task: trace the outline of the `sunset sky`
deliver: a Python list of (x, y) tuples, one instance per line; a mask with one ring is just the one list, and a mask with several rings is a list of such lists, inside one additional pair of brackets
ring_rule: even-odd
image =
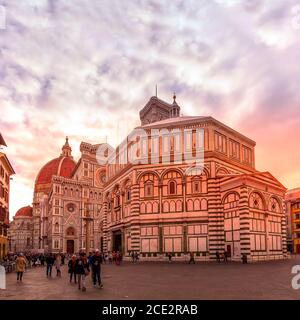
[(119, 0), (0, 0), (0, 4), (6, 13), (6, 29), (0, 29), (0, 130), (8, 145), (5, 150), (16, 172), (11, 185), (10, 216), (14, 215), (18, 208), (32, 203), (33, 185), (38, 171), (46, 162), (59, 155), (66, 135), (68, 135), (75, 159), (79, 158), (79, 145), (81, 141), (96, 143), (107, 141), (115, 146), (133, 127), (139, 125), (139, 111), (154, 93), (157, 83), (159, 98), (171, 103), (174, 90), (177, 95), (177, 101), (184, 115), (210, 115), (256, 141), (256, 169), (271, 171), (288, 189), (300, 186), (299, 146), (300, 132), (300, 57), (300, 0), (201, 0), (168, 1), (140, 0), (123, 1)]

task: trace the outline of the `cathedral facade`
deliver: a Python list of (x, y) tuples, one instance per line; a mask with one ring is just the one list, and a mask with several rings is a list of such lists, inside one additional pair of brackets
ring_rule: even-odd
[(163, 259), (169, 252), (178, 260), (186, 259), (189, 253), (193, 252), (198, 260), (215, 260), (217, 251), (222, 253), (225, 249), (232, 260), (240, 260), (242, 255), (246, 254), (249, 260), (281, 259), (287, 256), (286, 239), (286, 224), (283, 199), (286, 189), (279, 181), (268, 172), (260, 172), (255, 169), (255, 142), (212, 117), (180, 116), (180, 109), (174, 95), (172, 104), (167, 103), (153, 96), (140, 112), (141, 126), (137, 128), (114, 150), (109, 146), (82, 142), (80, 146), (81, 156), (77, 163), (71, 156), (71, 149), (67, 139), (59, 157), (48, 162), (39, 172), (36, 180), (33, 201), (33, 249), (47, 250), (53, 252), (78, 252), (81, 248), (89, 251), (98, 248), (105, 252), (120, 250), (126, 258), (133, 251), (139, 252), (141, 259)]

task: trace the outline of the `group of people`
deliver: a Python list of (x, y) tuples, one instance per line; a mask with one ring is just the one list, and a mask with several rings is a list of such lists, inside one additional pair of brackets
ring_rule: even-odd
[[(68, 266), (69, 280), (71, 284), (74, 280), (75, 285), (78, 283), (78, 289), (86, 292), (86, 278), (91, 271), (94, 288), (98, 285), (99, 289), (103, 287), (101, 280), (101, 264), (104, 263), (103, 254), (101, 254), (99, 250), (95, 250), (93, 253), (89, 253), (88, 257), (85, 252), (81, 252), (77, 255), (72, 255), (68, 262)], [(52, 276), (52, 269), (54, 265), (56, 272), (56, 276), (61, 278), (61, 272), (62, 258), (60, 254), (52, 255), (54, 254), (49, 254), (46, 258), (46, 263), (47, 267), (46, 274), (47, 278)]]
[(108, 255), (107, 256), (109, 264), (111, 264), (115, 263), (116, 265), (120, 265), (122, 261), (123, 257), (121, 252), (119, 251), (111, 251), (113, 252), (108, 252)]
[(53, 266), (55, 267), (56, 271), (56, 275), (57, 277), (61, 277), (61, 266), (64, 265), (65, 262), (63, 256), (64, 255), (58, 254), (55, 255), (50, 253), (51, 254), (46, 255), (45, 259), (46, 265), (46, 276), (48, 277), (52, 277), (52, 272)]
[(228, 252), (225, 250), (224, 252), (220, 254), (219, 251), (216, 251), (216, 259), (218, 263), (220, 263), (222, 259), (224, 261), (222, 262), (227, 262), (228, 260)]
[[(189, 255), (189, 264), (191, 264), (191, 263), (195, 264), (195, 257), (194, 252), (190, 252)], [(170, 252), (167, 254), (168, 260), (168, 262), (171, 263), (172, 261), (173, 254)]]
[(132, 251), (130, 255), (133, 263), (137, 263), (139, 259), (139, 255), (137, 251)]
[[(85, 252), (81, 252), (77, 255), (72, 255), (68, 262), (68, 271), (70, 284), (74, 279), (74, 283), (78, 285), (78, 290), (86, 291), (86, 278), (91, 272), (93, 285), (96, 287), (103, 288), (101, 277), (101, 265), (107, 261), (111, 264), (114, 263), (120, 266), (122, 259), (122, 254), (118, 251), (109, 252), (106, 254), (100, 253), (99, 249), (92, 252), (87, 256)], [(16, 264), (17, 280), (18, 282), (22, 282), (23, 276), (27, 266), (46, 265), (46, 274), (47, 278), (52, 278), (52, 270), (55, 266), (57, 277), (61, 277), (61, 266), (65, 264), (65, 255), (61, 254), (52, 254), (29, 256), (19, 253), (13, 257)], [(221, 260), (227, 263), (228, 253), (226, 250), (222, 253), (216, 252), (216, 259), (220, 264)], [(136, 263), (139, 259), (139, 253), (133, 250), (130, 254), (133, 263)], [(189, 264), (195, 264), (194, 252), (190, 252)], [(247, 263), (247, 257), (244, 253), (241, 258), (243, 263)], [(172, 262), (172, 253), (168, 253), (168, 261)]]
[(92, 280), (94, 287), (104, 288), (101, 279), (101, 264), (104, 263), (103, 254), (101, 254), (99, 250), (94, 251), (96, 252), (90, 253), (88, 257), (85, 252), (79, 252), (79, 256), (73, 255), (68, 263), (68, 272), (70, 276), (69, 280), (71, 284), (73, 279), (75, 284), (78, 283), (78, 289), (86, 292), (86, 278), (91, 272), (92, 276)]

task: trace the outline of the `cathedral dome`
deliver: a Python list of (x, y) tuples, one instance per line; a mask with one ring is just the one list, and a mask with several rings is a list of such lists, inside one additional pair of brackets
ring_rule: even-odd
[(32, 217), (33, 215), (33, 210), (31, 206), (26, 206), (21, 208), (16, 212), (15, 217)]
[(76, 165), (75, 161), (70, 158), (62, 156), (59, 157), (54, 159), (50, 161), (45, 165), (43, 166), (38, 175), (36, 179), (36, 185), (42, 184), (46, 184), (51, 183), (52, 176), (54, 175), (61, 176), (66, 178), (70, 178), (71, 174), (74, 169)]
[(52, 179), (52, 176), (56, 175), (57, 176), (61, 176), (67, 178), (71, 178), (72, 173), (76, 165), (76, 163), (71, 155), (71, 149), (68, 143), (68, 138), (66, 138), (66, 142), (62, 149), (62, 154), (58, 157), (50, 161), (43, 166), (39, 172), (36, 179), (35, 184), (35, 191), (39, 192), (42, 191), (46, 193), (50, 190), (51, 183)]

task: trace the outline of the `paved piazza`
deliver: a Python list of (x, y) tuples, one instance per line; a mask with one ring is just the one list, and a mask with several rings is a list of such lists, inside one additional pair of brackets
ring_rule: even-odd
[(16, 283), (16, 274), (12, 273), (7, 275), (7, 290), (0, 290), (0, 299), (102, 299), (213, 299), (300, 299), (300, 290), (292, 290), (291, 283), (292, 276), (291, 271), (292, 266), (300, 263), (300, 256), (286, 261), (274, 261), (243, 265), (239, 263), (230, 262), (226, 264), (210, 263), (199, 263), (195, 265), (189, 265), (185, 263), (174, 262), (170, 265), (166, 262), (145, 262), (134, 265), (128, 262), (120, 266), (112, 265), (104, 265), (102, 270), (104, 289), (93, 288), (91, 284), (91, 276), (88, 277), (87, 292), (80, 292), (75, 285), (68, 282), (68, 278), (65, 265), (62, 269), (62, 279), (54, 277), (48, 280), (45, 275), (45, 268), (41, 267), (31, 269), (25, 273), (23, 283)]

